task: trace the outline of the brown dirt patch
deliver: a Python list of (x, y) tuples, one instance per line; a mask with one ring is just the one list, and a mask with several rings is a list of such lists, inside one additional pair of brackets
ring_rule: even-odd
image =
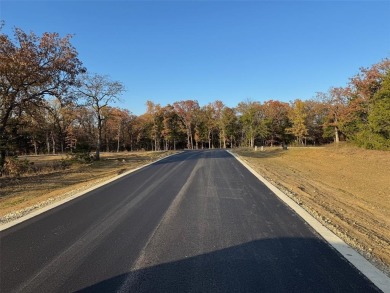
[(241, 150), (234, 151), (260, 174), (283, 191), (303, 207), (317, 219), (386, 273), (390, 273), (390, 152), (365, 150), (343, 144), (339, 146), (330, 146), (322, 148), (290, 148), (286, 151), (267, 148), (263, 151)]

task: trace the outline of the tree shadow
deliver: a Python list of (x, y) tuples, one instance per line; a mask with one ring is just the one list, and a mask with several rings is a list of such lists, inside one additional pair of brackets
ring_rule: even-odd
[(290, 238), (276, 238), (259, 240), (203, 254), (144, 268), (119, 275), (86, 287), (76, 292), (381, 292), (378, 288), (369, 281), (336, 252), (320, 239)]

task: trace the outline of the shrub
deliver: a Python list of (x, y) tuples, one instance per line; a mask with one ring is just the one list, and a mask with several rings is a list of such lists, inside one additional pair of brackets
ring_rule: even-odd
[(74, 161), (82, 163), (89, 163), (93, 161), (93, 157), (90, 152), (91, 151), (87, 151), (83, 150), (83, 151), (78, 152), (71, 154), (70, 154), (72, 162), (73, 161)]
[(32, 170), (33, 170), (33, 166), (34, 164), (25, 159), (23, 160), (19, 160), (15, 157), (8, 157), (10, 158), (6, 158), (5, 163), (3, 170), (4, 175), (13, 176), (19, 177), (20, 176), (27, 173)]
[(377, 133), (375, 133), (367, 129), (364, 129), (359, 132), (354, 136), (353, 136), (352, 140), (357, 146), (367, 148), (365, 149), (380, 150), (390, 150), (390, 140), (384, 137)]

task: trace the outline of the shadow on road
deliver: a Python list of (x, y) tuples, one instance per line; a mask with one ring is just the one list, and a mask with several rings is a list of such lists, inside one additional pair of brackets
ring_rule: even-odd
[(354, 268), (331, 249), (321, 239), (283, 238), (258, 240), (224, 249), (167, 263), (161, 264), (122, 274), (82, 289), (77, 292), (218, 292), (381, 292)]

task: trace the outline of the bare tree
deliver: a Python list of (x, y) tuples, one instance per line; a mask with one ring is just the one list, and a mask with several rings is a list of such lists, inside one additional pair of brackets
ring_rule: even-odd
[(111, 103), (114, 103), (119, 100), (120, 95), (125, 91), (124, 85), (118, 81), (111, 81), (108, 76), (106, 76), (95, 74), (91, 75), (85, 74), (81, 77), (79, 86), (77, 89), (77, 95), (85, 101), (85, 105), (91, 108), (95, 115), (97, 126), (98, 131), (97, 135), (96, 148), (96, 160), (100, 160), (100, 153), (102, 137), (102, 124), (105, 119), (103, 115), (101, 111)]

